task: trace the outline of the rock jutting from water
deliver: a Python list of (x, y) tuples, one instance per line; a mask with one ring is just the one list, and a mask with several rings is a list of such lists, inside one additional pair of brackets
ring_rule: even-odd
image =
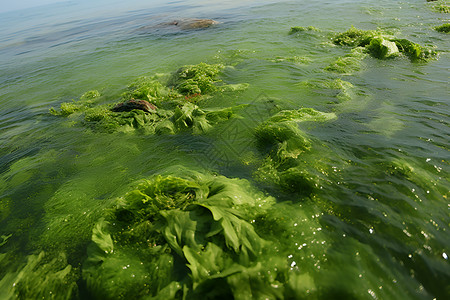
[(172, 25), (184, 30), (194, 29), (198, 29), (207, 28), (213, 25), (219, 24), (220, 23), (216, 21), (211, 19), (181, 19), (179, 20), (175, 20), (172, 22), (167, 23), (167, 25)]

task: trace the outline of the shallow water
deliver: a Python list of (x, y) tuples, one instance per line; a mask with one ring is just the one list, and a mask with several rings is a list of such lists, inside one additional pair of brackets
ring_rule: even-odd
[[(269, 255), (281, 257), (293, 271), (308, 275), (314, 283), (308, 294), (295, 296), (325, 299), (445, 299), (450, 295), (449, 238), (449, 106), (448, 71), (450, 66), (448, 36), (432, 29), (448, 20), (448, 15), (432, 11), (432, 4), (417, 0), (401, 1), (223, 1), (213, 4), (208, 1), (175, 1), (164, 4), (157, 1), (100, 1), (68, 2), (0, 14), (0, 99), (2, 107), (0, 114), (0, 236), (0, 253), (7, 253), (15, 259), (7, 263), (0, 258), (0, 291), (14, 299), (12, 283), (7, 279), (26, 263), (28, 255), (44, 251), (52, 257), (64, 252), (68, 261), (80, 275), (94, 226), (114, 204), (116, 198), (122, 196), (141, 180), (178, 165), (204, 173), (249, 180), (254, 187), (277, 199), (268, 214), (274, 224), (270, 234), (259, 232), (266, 239), (274, 239), (277, 249)], [(151, 135), (97, 132), (50, 114), (49, 109), (81, 96), (84, 92), (95, 89), (100, 91), (105, 102), (115, 103), (131, 81), (140, 76), (173, 72), (182, 66), (202, 62), (228, 65), (220, 77), (226, 83), (249, 83), (246, 91), (213, 96), (202, 103), (203, 108), (224, 107), (250, 104), (238, 114), (242, 117), (218, 125), (206, 134)], [(277, 190), (271, 184), (256, 180), (254, 174), (263, 157), (255, 144), (253, 130), (278, 109), (297, 109), (302, 107), (335, 113), (338, 118), (325, 122), (303, 122), (298, 125), (314, 143), (313, 153), (302, 158), (305, 167), (322, 169), (324, 179), (311, 196)], [(438, 58), (427, 62), (412, 62), (405, 58), (379, 60), (369, 56), (362, 60), (359, 70), (345, 74), (328, 73), (324, 68), (351, 50), (331, 44), (331, 38), (352, 26), (366, 30), (380, 28), (438, 51)], [(211, 18), (221, 23), (210, 28), (186, 31), (159, 25), (180, 18)], [(354, 85), (347, 89), (327, 88), (322, 84), (339, 78)], [(314, 26), (320, 30), (288, 35), (291, 26)], [(91, 297), (81, 277), (76, 280), (79, 297)], [(268, 259), (263, 255), (255, 261)]]

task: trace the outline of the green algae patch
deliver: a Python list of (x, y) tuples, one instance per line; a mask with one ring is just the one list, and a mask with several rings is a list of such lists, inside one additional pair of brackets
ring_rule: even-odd
[(365, 48), (358, 47), (351, 50), (351, 53), (337, 59), (328, 65), (325, 69), (327, 71), (342, 74), (351, 74), (355, 72), (360, 71), (361, 67), (361, 62), (367, 55), (365, 52)]
[[(356, 95), (355, 87), (353, 84), (340, 78), (335, 79), (321, 80), (316, 79), (314, 80), (303, 81), (297, 84), (296, 85), (303, 89), (306, 89), (310, 93), (333, 97), (340, 101), (346, 101), (352, 99)], [(332, 103), (336, 103), (336, 100), (333, 100)]]
[(290, 35), (307, 31), (319, 31), (316, 27), (312, 26), (304, 27), (298, 26), (294, 26), (293, 28), (292, 26), (289, 32)]
[(369, 44), (374, 37), (379, 35), (378, 31), (370, 30), (364, 30), (358, 29), (353, 26), (348, 30), (335, 36), (333, 40), (334, 44), (343, 46), (360, 47), (364, 47)]
[(169, 76), (157, 75), (150, 77), (140, 77), (127, 86), (126, 91), (122, 93), (120, 102), (111, 103), (96, 90), (87, 92), (75, 101), (61, 103), (59, 110), (51, 108), (50, 113), (56, 116), (67, 117), (69, 126), (82, 125), (95, 131), (149, 134), (175, 134), (179, 132), (189, 130), (195, 134), (200, 134), (207, 131), (217, 124), (228, 120), (234, 117), (236, 112), (241, 107), (215, 108), (202, 109), (196, 104), (216, 93), (235, 93), (248, 89), (248, 84), (243, 83), (233, 84), (224, 84), (216, 85), (222, 81), (217, 77), (224, 67), (220, 64), (212, 65), (201, 63), (200, 64), (184, 66)]
[(84, 93), (80, 97), (79, 101), (72, 100), (71, 102), (64, 102), (60, 104), (60, 109), (58, 110), (54, 108), (50, 108), (50, 113), (56, 116), (69, 116), (79, 111), (83, 111), (92, 106), (95, 102), (101, 95), (99, 91), (95, 90), (91, 90)]
[(217, 91), (217, 87), (216, 84), (221, 81), (218, 77), (219, 73), (223, 70), (225, 66), (221, 64), (210, 65), (205, 63), (199, 63), (201, 64), (183, 66), (174, 73), (169, 80), (168, 86), (174, 88), (184, 95), (208, 94)]
[(432, 6), (432, 10), (439, 13), (450, 13), (450, 1), (446, 0), (440, 1)]
[[(333, 43), (337, 45), (353, 47), (355, 50), (362, 46), (363, 51), (378, 59), (384, 59), (393, 57), (400, 53), (404, 55), (414, 62), (419, 61), (427, 61), (436, 57), (437, 52), (405, 39), (397, 39), (379, 30), (364, 30), (358, 29), (352, 26), (350, 29), (335, 36)], [(354, 66), (353, 71), (357, 70), (356, 65), (357, 65), (351, 55), (338, 59), (325, 70), (341, 73), (345, 73), (348, 69), (352, 70), (352, 66)]]
[(367, 47), (367, 49), (373, 57), (380, 59), (390, 58), (399, 54), (399, 50), (395, 42), (390, 41), (385, 39), (381, 37), (375, 37), (371, 39), (370, 43)]
[(303, 273), (290, 269), (288, 260), (270, 255), (276, 245), (262, 238), (256, 231), (252, 223), (257, 214), (261, 218), (276, 201), (254, 188), (248, 181), (188, 171), (179, 166), (145, 180), (118, 200), (114, 208), (93, 229), (92, 242), (88, 249), (88, 257), (83, 266), (83, 278), (90, 294), (100, 299), (134, 299), (149, 297), (179, 299), (200, 297), (207, 298), (224, 297), (238, 299), (246, 299), (251, 296), (261, 298), (285, 298), (292, 294), (295, 287), (291, 285), (301, 276), (309, 279), (307, 286), (314, 289), (314, 283), (307, 273)]
[(406, 39), (393, 39), (392, 41), (396, 44), (400, 52), (409, 57), (411, 61), (427, 61), (436, 57), (436, 52), (426, 48), (416, 43), (410, 41)]
[(135, 80), (127, 86), (127, 91), (122, 94), (122, 98), (125, 100), (138, 99), (147, 101), (154, 104), (159, 105), (164, 101), (172, 100), (180, 97), (180, 94), (164, 85), (160, 82), (154, 77), (148, 77), (144, 76), (139, 78)]
[(450, 23), (448, 23), (435, 27), (435, 30), (442, 33), (450, 33)]

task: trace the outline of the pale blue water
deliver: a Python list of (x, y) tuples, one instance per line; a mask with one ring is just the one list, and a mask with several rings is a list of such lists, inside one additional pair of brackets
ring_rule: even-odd
[[(286, 265), (303, 276), (302, 288), (310, 292), (294, 294), (295, 298), (332, 299), (445, 299), (450, 296), (449, 181), (449, 37), (432, 29), (448, 21), (448, 15), (431, 10), (432, 3), (419, 0), (397, 1), (217, 1), (98, 1), (71, 1), (0, 14), (0, 237), (0, 299), (27, 299), (13, 284), (36, 286), (44, 285), (37, 277), (64, 269), (24, 268), (31, 255), (48, 252), (45, 263), (62, 254), (74, 269), (75, 298), (101, 298), (88, 289), (81, 274), (93, 228), (109, 208), (138, 181), (178, 164), (205, 173), (245, 179), (278, 202), (268, 213), (267, 225), (274, 234), (259, 233), (279, 246), (270, 256), (284, 259)], [(249, 83), (249, 88), (242, 93), (212, 97), (205, 107), (226, 107), (251, 103), (254, 110), (244, 111), (237, 125), (220, 125), (208, 134), (146, 135), (95, 132), (50, 115), (49, 109), (79, 97), (88, 90), (99, 89), (107, 103), (117, 103), (127, 84), (139, 76), (173, 72), (182, 66), (202, 62), (230, 65), (221, 76), (226, 83)], [(324, 180), (312, 196), (303, 197), (256, 180), (254, 174), (262, 158), (254, 144), (253, 129), (271, 114), (263, 109), (268, 102), (284, 110), (308, 107), (335, 114), (338, 118), (326, 123), (300, 123), (299, 127), (314, 141), (314, 152), (301, 160), (306, 167), (322, 168)], [(323, 69), (336, 59), (349, 53), (349, 48), (334, 46), (330, 38), (352, 26), (366, 30), (381, 28), (438, 51), (438, 59), (414, 64), (407, 59), (378, 60), (368, 56), (361, 62), (361, 70), (344, 75), (327, 72)], [(217, 20), (219, 24), (206, 29), (185, 31), (161, 24), (184, 18), (205, 18)], [(346, 80), (353, 85), (343, 99), (338, 88), (308, 87), (307, 82), (325, 83), (336, 79)], [(287, 35), (292, 26), (313, 26), (321, 30), (300, 35)], [(264, 262), (271, 260), (263, 255), (254, 262)], [(60, 292), (55, 299), (65, 298)]]

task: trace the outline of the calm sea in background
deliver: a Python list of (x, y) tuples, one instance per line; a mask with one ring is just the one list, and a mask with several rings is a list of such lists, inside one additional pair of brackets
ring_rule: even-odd
[[(244, 179), (277, 201), (271, 212), (291, 230), (277, 233), (276, 225), (272, 230), (280, 236), (278, 254), (290, 268), (309, 276), (312, 298), (331, 299), (444, 299), (450, 297), (449, 168), (450, 113), (449, 108), (449, 36), (435, 31), (434, 27), (448, 22), (448, 14), (435, 12), (425, 0), (238, 1), (109, 1), (70, 1), (0, 14), (0, 237), (0, 294), (15, 300), (15, 282), (37, 270), (32, 268), (19, 273), (33, 254), (63, 255), (76, 272), (79, 298), (91, 297), (80, 275), (93, 227), (117, 198), (125, 194), (138, 181), (178, 165), (205, 173)], [(220, 77), (229, 84), (245, 83), (249, 85), (245, 91), (211, 99), (205, 106), (213, 107), (248, 105), (254, 107), (252, 113), (243, 114), (231, 133), (228, 125), (220, 125), (208, 134), (147, 135), (96, 132), (49, 114), (49, 109), (79, 98), (86, 91), (97, 89), (111, 104), (117, 102), (129, 83), (141, 76), (172, 73), (182, 66), (201, 63), (229, 65)], [(294, 193), (280, 193), (254, 178), (256, 153), (252, 130), (271, 115), (263, 111), (268, 103), (280, 109), (314, 108), (338, 116), (330, 122), (301, 122), (298, 127), (319, 145), (316, 154), (304, 159), (307, 165), (315, 165), (322, 156), (327, 180), (311, 196), (303, 198)], [(350, 52), (349, 48), (333, 45), (330, 38), (352, 26), (366, 30), (379, 28), (438, 51), (437, 59), (426, 62), (412, 62), (405, 58), (379, 60), (368, 56), (361, 63), (360, 69), (349, 74), (337, 74), (324, 71), (325, 66)], [(185, 30), (164, 23), (190, 18), (214, 19), (220, 23), (205, 29)], [(289, 35), (291, 26), (313, 26), (319, 30)], [(325, 83), (338, 79), (351, 83), (347, 88), (328, 88)]]

